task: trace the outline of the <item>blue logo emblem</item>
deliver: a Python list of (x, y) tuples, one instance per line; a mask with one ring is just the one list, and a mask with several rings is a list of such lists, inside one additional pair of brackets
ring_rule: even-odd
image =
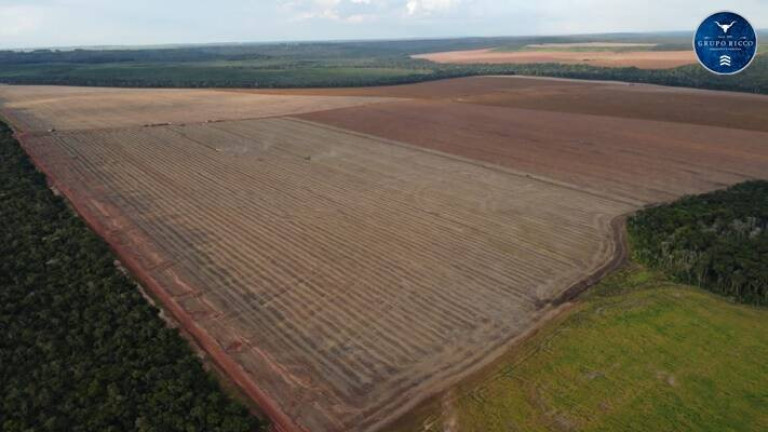
[(738, 73), (746, 69), (755, 58), (757, 50), (757, 36), (755, 30), (747, 20), (740, 15), (732, 12), (718, 12), (706, 18), (701, 24), (695, 34), (693, 42), (694, 49), (701, 65), (713, 73), (721, 75), (730, 75)]

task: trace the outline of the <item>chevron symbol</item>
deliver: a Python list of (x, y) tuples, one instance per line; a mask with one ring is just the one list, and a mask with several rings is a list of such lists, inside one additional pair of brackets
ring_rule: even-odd
[(730, 67), (731, 65), (731, 57), (727, 55), (724, 55), (720, 56), (720, 66), (726, 66)]

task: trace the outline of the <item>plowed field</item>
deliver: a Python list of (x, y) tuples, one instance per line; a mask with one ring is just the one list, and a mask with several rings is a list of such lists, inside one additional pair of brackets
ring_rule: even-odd
[(479, 361), (530, 326), (563, 291), (601, 268), (615, 252), (609, 222), (632, 206), (522, 176), (470, 164), (451, 158), (298, 121), (273, 119), (207, 125), (36, 137), (26, 140), (29, 149), (71, 197), (96, 217), (109, 239), (143, 260), (142, 268), (159, 281), (194, 322), (208, 332), (291, 417), (310, 430), (366, 429)]
[(167, 124), (172, 123), (196, 123), (226, 120), (259, 118), (302, 113), (315, 110), (347, 107), (378, 102), (385, 99), (370, 97), (343, 97), (264, 95), (224, 92), (214, 90), (134, 89), (87, 88), (46, 86), (25, 86), (21, 87), (0, 85), (0, 102), (5, 114), (20, 128), (28, 132), (43, 132), (51, 129), (62, 130), (79, 130)]
[(396, 140), (552, 178), (599, 191), (609, 196), (646, 203), (670, 200), (682, 195), (712, 190), (753, 178), (763, 178), (768, 175), (768, 133), (670, 122), (641, 120), (438, 101), (416, 101), (395, 103), (345, 110), (328, 111), (306, 114), (303, 118), (369, 134)]

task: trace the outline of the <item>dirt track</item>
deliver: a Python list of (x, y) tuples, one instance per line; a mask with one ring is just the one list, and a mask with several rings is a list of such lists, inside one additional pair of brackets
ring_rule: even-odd
[(561, 51), (549, 50), (497, 51), (493, 49), (480, 49), (478, 50), (456, 51), (414, 55), (413, 58), (429, 60), (438, 63), (463, 64), (523, 64), (546, 63), (581, 64), (608, 67), (635, 67), (643, 69), (669, 69), (697, 62), (693, 51), (629, 51), (623, 52), (601, 51)]

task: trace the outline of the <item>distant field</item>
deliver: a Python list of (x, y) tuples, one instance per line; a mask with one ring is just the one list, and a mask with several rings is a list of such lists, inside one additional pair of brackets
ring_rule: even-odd
[(539, 51), (543, 52), (547, 51), (562, 52), (615, 52), (613, 53), (628, 52), (659, 51), (682, 51), (681, 46), (676, 44), (642, 43), (618, 42), (576, 42), (572, 43), (548, 43), (530, 44), (522, 46), (502, 46), (493, 48), (493, 51), (500, 52), (527, 51)]
[(768, 372), (761, 362), (768, 354), (768, 310), (738, 305), (696, 288), (670, 283), (660, 275), (633, 264), (594, 287), (573, 310), (518, 347), (491, 370), (459, 386), (450, 394), (421, 408), (391, 431), (406, 432), (443, 431), (446, 424), (453, 424), (456, 431), (487, 432), (573, 430), (637, 430), (757, 431), (768, 429), (768, 414), (765, 409)]
[(414, 58), (449, 64), (527, 64), (546, 63), (579, 64), (604, 67), (635, 67), (643, 69), (669, 69), (696, 63), (696, 59), (692, 50), (676, 51), (629, 50), (624, 47), (618, 51), (617, 47), (600, 45), (594, 46), (580, 44), (576, 46), (558, 46), (530, 45), (519, 51), (504, 51), (493, 49), (482, 49), (478, 50), (446, 52), (414, 55)]
[(573, 43), (553, 43), (531, 44), (524, 46), (528, 49), (558, 49), (581, 48), (593, 49), (594, 48), (616, 49), (629, 48), (636, 49), (657, 47), (659, 44), (649, 43), (639, 43), (617, 42), (575, 42)]

